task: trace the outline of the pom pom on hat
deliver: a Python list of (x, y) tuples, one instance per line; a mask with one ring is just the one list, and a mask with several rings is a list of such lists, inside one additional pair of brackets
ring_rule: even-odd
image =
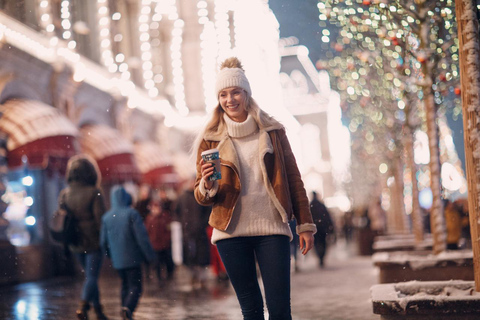
[(245, 75), (241, 62), (235, 57), (232, 57), (225, 60), (221, 65), (221, 69), (217, 75), (216, 85), (215, 88), (217, 96), (224, 89), (231, 87), (239, 87), (243, 89), (251, 96), (251, 89), (248, 80)]

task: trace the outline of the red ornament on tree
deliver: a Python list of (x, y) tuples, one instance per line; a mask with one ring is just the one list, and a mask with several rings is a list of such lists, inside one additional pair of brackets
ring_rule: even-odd
[(426, 61), (427, 60), (425, 55), (424, 54), (420, 54), (417, 56), (417, 60), (421, 63), (425, 63)]
[(370, 5), (371, 3), (371, 1), (369, 0), (363, 0), (363, 5)]
[(461, 93), (461, 89), (457, 87), (454, 89), (454, 93), (457, 95), (460, 95)]
[(399, 44), (397, 37), (393, 36), (390, 40), (391, 40), (393, 45), (395, 45), (395, 46)]
[(343, 46), (341, 44), (337, 43), (334, 45), (334, 49), (338, 52), (344, 51), (343, 50)]

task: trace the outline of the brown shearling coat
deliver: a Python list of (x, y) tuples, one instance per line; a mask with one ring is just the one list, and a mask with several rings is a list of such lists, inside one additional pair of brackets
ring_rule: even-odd
[[(209, 219), (209, 224), (216, 229), (225, 231), (228, 227), (241, 190), (239, 163), (233, 143), (225, 129), (218, 132), (206, 133), (198, 149), (197, 158), (197, 176), (195, 186), (195, 197), (198, 203), (205, 206), (214, 205)], [(297, 221), (297, 233), (308, 231), (316, 232), (316, 227), (311, 216), (308, 199), (295, 158), (287, 138), (284, 128), (279, 125), (260, 129), (259, 143), (260, 163), (267, 191), (285, 223), (295, 217)], [(218, 148), (221, 160), (221, 171), (222, 179), (217, 181), (210, 192), (205, 192), (204, 187), (200, 186), (201, 178), (201, 152), (214, 148)]]

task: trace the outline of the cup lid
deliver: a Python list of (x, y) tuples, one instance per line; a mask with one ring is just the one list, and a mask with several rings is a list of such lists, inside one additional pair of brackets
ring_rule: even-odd
[(201, 155), (209, 154), (214, 153), (218, 153), (219, 151), (218, 149), (214, 148), (215, 149), (210, 149), (202, 152)]

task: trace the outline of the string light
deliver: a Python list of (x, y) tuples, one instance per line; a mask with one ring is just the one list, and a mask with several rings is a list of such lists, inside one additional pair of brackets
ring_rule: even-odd
[(179, 111), (181, 115), (187, 115), (189, 110), (186, 106), (185, 97), (184, 78), (183, 74), (182, 61), (182, 56), (181, 52), (183, 37), (182, 38), (183, 33), (184, 21), (178, 18), (174, 23), (174, 27), (172, 31), (172, 42), (170, 47), (171, 51), (172, 70), (175, 96), (175, 106)]
[(149, 96), (154, 97), (158, 95), (158, 90), (155, 86), (155, 82), (153, 80), (152, 61), (152, 56), (150, 40), (150, 29), (149, 25), (151, 21), (151, 0), (142, 0), (142, 5), (138, 19), (139, 25), (140, 40), (140, 44), (142, 63), (144, 86), (149, 92)]
[(168, 20), (174, 21), (173, 24), (170, 48), (172, 70), (174, 90), (175, 106), (176, 108), (182, 116), (188, 115), (189, 111), (186, 105), (185, 98), (184, 78), (182, 65), (182, 55), (181, 51), (182, 47), (184, 22), (182, 19), (179, 19), (176, 0), (168, 0), (165, 4), (163, 8), (159, 8), (165, 13), (168, 14)]
[(97, 0), (97, 20), (99, 27), (99, 41), (101, 58), (102, 64), (111, 70), (115, 69), (114, 67), (110, 68), (110, 67), (114, 62), (110, 37), (110, 21), (108, 4), (108, 0)]
[(219, 62), (229, 56), (232, 46), (230, 35), (228, 8), (229, 1), (215, 1), (215, 25), (217, 34), (218, 50), (218, 60)]
[(201, 52), (202, 76), (205, 101), (207, 112), (211, 111), (215, 106), (216, 99), (214, 95), (214, 91), (216, 58), (218, 49), (216, 38), (216, 31), (213, 22), (209, 21), (208, 14), (208, 6), (206, 0), (198, 0), (197, 5), (198, 10), (197, 13), (199, 18), (198, 20), (199, 24), (203, 25), (203, 30), (200, 36), (201, 44), (200, 42)]
[(40, 25), (46, 32), (48, 36), (53, 36), (53, 33), (55, 29), (52, 18), (51, 7), (50, 0), (38, 0), (39, 14), (40, 20), (39, 18)]
[(72, 35), (70, 30), (71, 28), (70, 14), (69, 10), (70, 2), (67, 0), (63, 0), (61, 3), (61, 16), (62, 20), (61, 24), (64, 31), (62, 35), (63, 39), (67, 40), (71, 38)]

